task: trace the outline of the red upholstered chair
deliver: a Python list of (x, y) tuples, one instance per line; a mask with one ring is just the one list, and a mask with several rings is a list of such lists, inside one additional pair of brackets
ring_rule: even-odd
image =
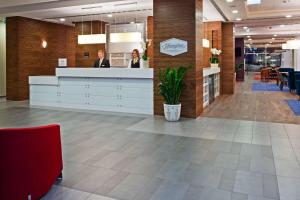
[(61, 178), (63, 166), (62, 161), (62, 154), (60, 132), (60, 125), (49, 125), (45, 126), (30, 128), (22, 128), (0, 129), (0, 199), (7, 200), (26, 200), (31, 196), (31, 200), (35, 200), (39, 199), (48, 192), (51, 187), (55, 182), (57, 178)]

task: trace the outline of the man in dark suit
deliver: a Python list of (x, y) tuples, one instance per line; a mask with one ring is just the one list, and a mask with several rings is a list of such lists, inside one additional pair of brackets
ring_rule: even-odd
[(102, 50), (98, 50), (98, 58), (95, 62), (94, 64), (94, 68), (110, 68), (110, 64), (109, 60), (104, 57), (104, 51)]

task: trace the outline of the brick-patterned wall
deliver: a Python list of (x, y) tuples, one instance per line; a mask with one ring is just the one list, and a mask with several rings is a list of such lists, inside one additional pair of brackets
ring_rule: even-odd
[[(58, 58), (68, 58), (68, 66), (75, 67), (75, 44), (76, 40), (74, 27), (57, 24), (21, 17), (9, 17), (6, 22), (7, 30), (7, 48), (7, 100), (25, 100), (29, 98), (29, 92), (28, 77), (34, 75), (55, 75), (55, 69), (58, 64)], [(48, 44), (47, 48), (41, 48), (42, 40), (46, 40)]]
[[(105, 50), (105, 44), (78, 44), (76, 40), (76, 66), (79, 67), (91, 67), (93, 66), (95, 61), (98, 57), (97, 54), (98, 50)], [(91, 34), (91, 32), (94, 34), (98, 34), (105, 33), (105, 22), (97, 21), (93, 21), (92, 23), (90, 22), (83, 22), (75, 23), (76, 35), (76, 39), (77, 41), (77, 36), (82, 34), (86, 35)], [(89, 53), (89, 57), (85, 57), (84, 55), (85, 51)]]
[[(159, 77), (159, 69), (169, 66), (175, 67), (192, 65), (192, 69), (190, 69), (185, 79), (186, 86), (183, 92), (181, 100), (182, 104), (182, 116), (186, 117), (195, 118), (199, 116), (203, 109), (203, 80), (202, 73), (203, 65), (202, 63), (203, 59), (202, 36), (203, 38), (202, 21), (202, 17), (203, 9), (202, 0), (187, 0), (183, 1), (173, 0), (154, 0), (154, 80), (154, 86), (156, 90), (154, 96), (154, 110), (155, 114), (162, 115), (163, 113), (163, 98), (157, 94), (157, 86), (159, 82), (158, 75)], [(160, 53), (160, 42), (164, 41), (171, 38), (176, 38), (184, 40), (188, 42), (188, 52), (177, 56), (170, 56)]]

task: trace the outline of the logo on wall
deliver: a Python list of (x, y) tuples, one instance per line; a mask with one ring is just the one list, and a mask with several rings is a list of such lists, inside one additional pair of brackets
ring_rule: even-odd
[(187, 41), (181, 40), (180, 39), (172, 38), (173, 39), (169, 39), (160, 43), (160, 51), (161, 53), (173, 56), (179, 55), (187, 52), (188, 50), (188, 45)]

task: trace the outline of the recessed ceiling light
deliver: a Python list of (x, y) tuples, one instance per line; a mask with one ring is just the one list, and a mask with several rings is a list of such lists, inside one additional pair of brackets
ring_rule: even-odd
[(248, 27), (246, 26), (244, 26), (243, 29), (248, 29)]
[(250, 39), (249, 37), (248, 41), (252, 41), (251, 37)]
[(260, 4), (261, 2), (261, 0), (247, 0), (247, 5)]
[(60, 18), (59, 21), (64, 22), (67, 20), (64, 18)]
[(272, 38), (272, 40), (275, 40), (275, 38)]
[(232, 12), (233, 14), (237, 14), (238, 12), (238, 10), (233, 10)]
[(136, 22), (133, 21), (131, 22), (130, 23), (130, 24), (134, 24)]
[(106, 16), (110, 18), (114, 16), (112, 14), (108, 14), (108, 15)]
[(250, 38), (252, 36), (248, 35), (247, 38)]
[(226, 0), (228, 2), (230, 2), (228, 3), (235, 1), (233, 0)]
[(277, 37), (277, 34), (272, 35), (275, 37)]
[(240, 18), (236, 18), (236, 21), (241, 21), (243, 19)]
[(293, 15), (287, 15), (284, 17), (289, 18), (293, 17), (291, 16)]

